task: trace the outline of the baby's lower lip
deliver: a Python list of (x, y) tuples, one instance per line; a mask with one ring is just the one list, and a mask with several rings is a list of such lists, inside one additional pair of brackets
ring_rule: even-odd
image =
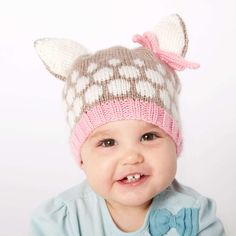
[(120, 185), (130, 187), (134, 187), (139, 185), (146, 181), (148, 177), (147, 175), (144, 175), (140, 177), (141, 178), (132, 182), (128, 182), (128, 180), (124, 179), (116, 181), (120, 184)]

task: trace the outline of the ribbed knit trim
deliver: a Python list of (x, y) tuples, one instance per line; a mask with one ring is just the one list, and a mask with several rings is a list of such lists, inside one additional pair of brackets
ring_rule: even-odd
[(155, 103), (149, 101), (129, 99), (117, 100), (119, 99), (115, 99), (103, 103), (94, 107), (86, 112), (83, 113), (81, 118), (76, 124), (72, 132), (70, 143), (77, 162), (80, 164), (80, 150), (81, 146), (92, 131), (96, 128), (100, 126), (113, 121), (124, 120), (142, 120), (149, 123), (156, 125), (166, 132), (173, 140), (176, 145), (177, 155), (178, 157), (182, 149), (182, 135), (177, 123), (171, 116), (169, 113)]

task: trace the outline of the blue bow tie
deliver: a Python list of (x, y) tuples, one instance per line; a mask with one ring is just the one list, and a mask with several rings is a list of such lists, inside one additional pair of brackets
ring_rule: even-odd
[(153, 210), (150, 212), (149, 221), (150, 225), (149, 226), (150, 232), (152, 236), (161, 236), (166, 234), (171, 228), (175, 228), (179, 235), (182, 236), (196, 236), (198, 232), (199, 213), (199, 209), (195, 208), (183, 208), (175, 215), (174, 216), (171, 212), (166, 209), (161, 209)]

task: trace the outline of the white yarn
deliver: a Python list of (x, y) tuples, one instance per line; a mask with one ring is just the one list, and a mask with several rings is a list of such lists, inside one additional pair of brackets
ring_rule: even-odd
[(112, 66), (116, 66), (120, 64), (121, 62), (119, 59), (115, 58), (111, 59), (108, 61), (108, 64)]
[(169, 110), (170, 109), (171, 101), (167, 91), (165, 90), (167, 89), (161, 89), (160, 92), (160, 97), (164, 104), (167, 110), (168, 109)]
[(150, 97), (150, 98), (154, 97), (156, 92), (155, 89), (150, 82), (146, 81), (138, 81), (136, 85), (136, 89), (139, 94), (144, 97)]
[(106, 67), (104, 67), (102, 68), (96, 72), (93, 76), (94, 81), (99, 82), (103, 82), (107, 80), (108, 80), (113, 77), (113, 69)]
[(113, 96), (118, 96), (123, 94), (123, 95), (128, 93), (130, 90), (131, 86), (129, 82), (125, 80), (120, 79), (117, 79), (110, 81), (108, 85), (108, 89), (109, 93), (115, 95)]
[(97, 84), (90, 86), (85, 93), (85, 99), (86, 103), (91, 104), (97, 101), (98, 99), (99, 101), (100, 96), (104, 95), (103, 94), (103, 91), (102, 86), (96, 85)]
[(182, 53), (184, 48), (186, 44), (187, 46), (187, 35), (186, 33), (184, 24), (181, 19), (178, 15), (171, 15), (158, 22), (160, 23), (154, 27), (153, 33), (155, 33), (157, 37), (159, 45), (161, 49), (162, 50), (171, 52), (184, 56)]
[(77, 81), (76, 88), (76, 92), (79, 93), (83, 91), (90, 82), (91, 79), (85, 76), (81, 76), (83, 77), (79, 77)]
[(44, 63), (47, 67), (50, 72), (59, 77), (64, 80), (68, 75), (70, 71), (72, 65), (76, 58), (77, 58), (82, 55), (87, 54), (88, 54), (88, 51), (83, 46), (78, 43), (68, 39), (44, 38), (46, 39), (40, 39), (36, 41), (35, 42), (35, 48), (39, 56)]
[(96, 63), (92, 63), (88, 66), (87, 71), (88, 73), (92, 73), (93, 72), (97, 69), (98, 65)]
[(123, 77), (128, 78), (126, 79), (131, 78), (138, 78), (140, 76), (140, 72), (139, 71), (136, 67), (132, 66), (121, 66), (119, 69), (119, 74)]
[(148, 70), (145, 70), (146, 77), (152, 81), (154, 83), (156, 83), (162, 85), (164, 84), (164, 80), (161, 74), (157, 71), (150, 69), (146, 69)]

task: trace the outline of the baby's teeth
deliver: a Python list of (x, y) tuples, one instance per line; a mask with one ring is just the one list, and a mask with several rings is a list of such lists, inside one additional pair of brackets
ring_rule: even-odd
[(129, 182), (133, 182), (137, 180), (141, 177), (139, 174), (134, 174), (136, 175), (131, 175), (127, 176), (128, 183)]
[(135, 176), (135, 179), (139, 179), (140, 177), (139, 173), (138, 175), (137, 173)]

